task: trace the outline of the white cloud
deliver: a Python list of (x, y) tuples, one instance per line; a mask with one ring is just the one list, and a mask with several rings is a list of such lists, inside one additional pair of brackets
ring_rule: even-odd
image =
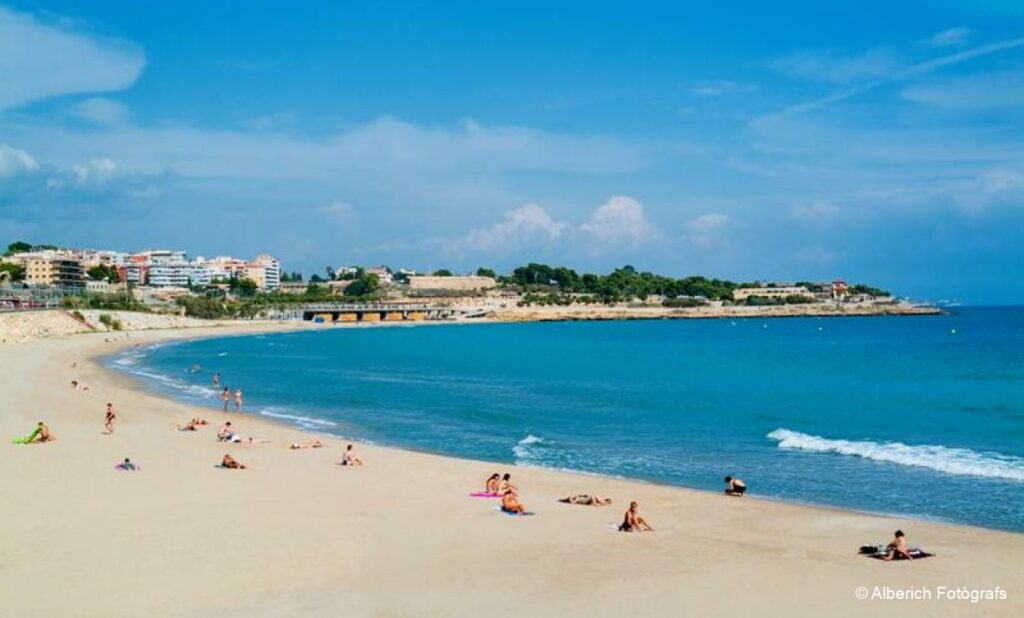
[(928, 39), (928, 45), (932, 47), (947, 47), (954, 46), (958, 47), (966, 44), (973, 33), (970, 29), (963, 27), (954, 27), (938, 32)]
[(857, 55), (844, 54), (835, 50), (810, 50), (796, 53), (768, 61), (767, 66), (791, 77), (840, 84), (845, 84), (867, 79), (875, 79), (887, 77), (897, 72), (903, 66), (893, 49), (876, 48)]
[(796, 219), (803, 222), (812, 223), (823, 223), (835, 217), (839, 212), (839, 208), (833, 203), (826, 201), (816, 201), (810, 203), (794, 205), (790, 210), (790, 214)]
[(101, 184), (108, 181), (118, 173), (118, 167), (116, 163), (110, 159), (106, 158), (91, 158), (83, 163), (71, 166), (71, 173), (76, 183), (80, 185), (91, 184)]
[(946, 192), (967, 212), (978, 212), (991, 207), (1009, 204), (1019, 206), (1024, 200), (1024, 171), (1006, 167), (999, 167), (986, 170), (978, 174), (968, 182), (956, 183), (947, 188)]
[(986, 110), (1019, 108), (1024, 106), (1024, 71), (1018, 70), (988, 72), (949, 78), (916, 84), (903, 89), (899, 94), (903, 99), (916, 103), (952, 111)]
[(20, 173), (35, 171), (39, 166), (35, 159), (27, 152), (12, 147), (6, 144), (0, 144), (0, 179), (13, 176)]
[(322, 214), (329, 220), (335, 223), (342, 224), (346, 224), (351, 222), (355, 214), (354, 209), (351, 204), (335, 199), (321, 209)]
[(731, 225), (731, 218), (721, 213), (707, 213), (691, 219), (686, 223), (687, 237), (694, 245), (706, 248), (724, 241), (726, 230)]
[(721, 80), (719, 81), (702, 83), (691, 87), (689, 91), (691, 95), (702, 97), (714, 97), (738, 93), (750, 92), (757, 89), (756, 84), (740, 83), (728, 80)]
[(877, 50), (858, 57), (829, 59), (829, 53), (815, 52), (806, 52), (770, 61), (768, 65), (791, 76), (836, 83), (842, 87), (823, 97), (789, 106), (778, 112), (756, 118), (752, 124), (771, 122), (779, 116), (793, 116), (820, 109), (876, 89), (881, 85), (901, 82), (928, 74), (943, 68), (956, 65), (979, 58), (1024, 47), (1024, 36), (1014, 39), (1008, 39), (974, 47), (910, 65), (900, 66), (894, 56), (887, 59), (887, 53)]
[(546, 241), (553, 241), (561, 237), (567, 225), (553, 219), (544, 208), (536, 204), (527, 204), (505, 213), (502, 220), (487, 228), (471, 230), (467, 236), (455, 245), (480, 250), (514, 249), (527, 242), (539, 240)]
[(101, 150), (115, 160), (128, 162), (133, 169), (153, 173), (169, 170), (185, 176), (247, 178), (264, 180), (345, 178), (378, 185), (382, 174), (403, 180), (388, 190), (415, 185), (417, 180), (437, 183), (444, 178), (479, 179), (488, 175), (519, 172), (622, 173), (639, 167), (645, 154), (640, 149), (610, 138), (551, 133), (516, 127), (480, 127), (436, 128), (416, 125), (391, 118), (382, 118), (318, 140), (279, 132), (239, 131), (215, 131), (184, 127), (147, 128), (130, 125), (109, 127), (101, 131), (24, 123), (0, 125), (0, 132), (22, 139), (41, 159), (68, 166)]
[(36, 101), (56, 96), (80, 93), (122, 90), (133, 84), (145, 66), (145, 56), (137, 46), (121, 41), (101, 38), (72, 30), (64, 26), (43, 23), (33, 16), (0, 7), (0, 85), (0, 110), (15, 108)]
[(643, 206), (636, 200), (627, 196), (614, 196), (595, 210), (587, 221), (580, 226), (580, 232), (600, 242), (612, 244), (623, 243), (636, 243), (657, 238), (658, 230), (645, 219)]
[(124, 122), (128, 116), (128, 108), (120, 102), (101, 97), (93, 97), (80, 102), (74, 106), (73, 112), (77, 117), (97, 125), (114, 125)]

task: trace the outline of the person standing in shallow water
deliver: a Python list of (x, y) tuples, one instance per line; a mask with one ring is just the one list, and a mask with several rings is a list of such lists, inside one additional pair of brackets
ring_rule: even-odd
[(242, 407), (243, 399), (243, 394), (241, 389), (237, 389), (234, 393), (234, 402), (236, 411), (240, 411)]
[(224, 413), (228, 411), (228, 407), (231, 400), (231, 395), (229, 387), (225, 387), (222, 392), (223, 409)]
[(219, 372), (218, 372), (213, 375), (212, 382), (212, 384), (215, 388), (220, 386), (220, 376)]

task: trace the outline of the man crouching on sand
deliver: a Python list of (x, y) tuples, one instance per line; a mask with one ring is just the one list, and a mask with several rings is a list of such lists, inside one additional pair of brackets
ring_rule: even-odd
[(649, 531), (653, 532), (654, 530), (638, 512), (638, 502), (632, 501), (624, 516), (624, 522), (619, 526), (619, 531), (628, 532), (640, 532)]

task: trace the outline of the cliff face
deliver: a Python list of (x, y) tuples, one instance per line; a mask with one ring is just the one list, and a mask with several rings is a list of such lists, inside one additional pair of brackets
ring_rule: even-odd
[(0, 343), (22, 343), (41, 338), (109, 330), (100, 320), (100, 315), (108, 315), (119, 322), (123, 331), (205, 326), (211, 324), (205, 321), (168, 315), (100, 310), (82, 310), (80, 320), (72, 312), (61, 310), (49, 310), (45, 311), (33, 311), (0, 313)]

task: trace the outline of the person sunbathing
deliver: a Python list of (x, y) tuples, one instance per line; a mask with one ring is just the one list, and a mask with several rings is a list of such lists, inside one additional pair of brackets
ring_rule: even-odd
[(176, 426), (179, 431), (197, 431), (196, 423), (194, 418), (187, 424), (183, 426), (179, 425)]
[(743, 496), (746, 490), (745, 482), (740, 479), (729, 476), (725, 476), (724, 480), (726, 484), (725, 494), (732, 496), (739, 497)]
[(321, 441), (317, 440), (312, 441), (301, 445), (297, 443), (293, 443), (288, 447), (294, 450), (298, 449), (321, 448), (325, 445)]
[(221, 464), (221, 467), (229, 469), (246, 469), (246, 466), (240, 463), (228, 454), (225, 454)]
[(625, 514), (623, 523), (619, 526), (618, 530), (625, 532), (638, 532), (649, 531), (653, 532), (655, 530), (639, 514), (637, 502), (633, 501)]
[(505, 492), (502, 496), (501, 510), (507, 513), (511, 513), (519, 515), (523, 515), (527, 514), (525, 507), (518, 501), (516, 493), (510, 490)]
[(595, 494), (591, 495), (585, 494), (575, 494), (559, 500), (561, 502), (577, 505), (604, 506), (612, 504), (612, 500), (599, 497)]
[(887, 546), (887, 554), (883, 560), (889, 561), (896, 559), (903, 559), (912, 560), (914, 559), (910, 554), (907, 547), (905, 536), (902, 530), (897, 530), (894, 535), (894, 539)]
[(131, 462), (129, 458), (125, 458), (124, 461), (116, 465), (115, 468), (119, 470), (126, 471), (137, 471), (138, 467), (133, 463)]
[(511, 491), (517, 494), (518, 490), (517, 487), (512, 484), (510, 478), (511, 478), (509, 473), (505, 473), (502, 478), (498, 485), (497, 493), (500, 495), (504, 495), (506, 492)]
[(363, 465), (362, 460), (354, 453), (354, 444), (348, 444), (342, 460), (341, 465), (346, 466), (359, 466)]
[(500, 479), (500, 475), (497, 473), (493, 473), (487, 480), (485, 484), (485, 493), (495, 495), (499, 495), (498, 492)]
[(192, 419), (191, 423), (197, 426), (210, 424), (208, 422), (208, 421), (198, 417)]

